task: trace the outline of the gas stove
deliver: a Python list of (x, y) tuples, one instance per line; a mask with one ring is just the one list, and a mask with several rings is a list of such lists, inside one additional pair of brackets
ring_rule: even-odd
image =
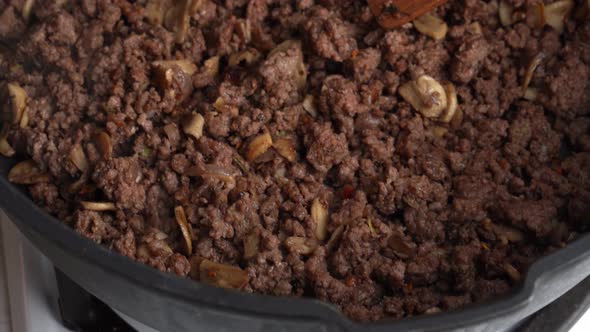
[[(0, 229), (2, 237), (2, 251), (5, 263), (5, 276), (0, 275), (0, 287), (2, 287), (2, 277), (6, 282), (10, 314), (11, 330), (5, 332), (159, 332), (109, 307), (83, 289), (58, 270), (54, 269), (50, 261), (25, 239), (0, 209)], [(590, 276), (563, 296), (533, 316), (516, 330), (520, 332), (590, 332)]]

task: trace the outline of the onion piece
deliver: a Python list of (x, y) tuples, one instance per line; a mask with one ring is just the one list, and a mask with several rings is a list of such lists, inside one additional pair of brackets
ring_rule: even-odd
[(204, 178), (211, 177), (219, 180), (225, 183), (228, 188), (234, 188), (236, 183), (235, 178), (232, 172), (222, 167), (215, 165), (207, 164), (202, 165), (197, 165), (190, 167), (185, 171), (185, 175), (192, 177), (199, 177)]
[(502, 26), (506, 27), (511, 25), (514, 23), (513, 16), (513, 10), (512, 5), (508, 4), (506, 0), (501, 0), (499, 4), (498, 11), (499, 18), (502, 25)]
[(9, 158), (15, 155), (16, 152), (9, 143), (6, 136), (4, 135), (0, 135), (0, 154), (5, 157)]
[(446, 109), (439, 119), (440, 122), (449, 123), (453, 118), (457, 110), (458, 106), (457, 92), (454, 85), (451, 83), (447, 83), (442, 85), (446, 93), (447, 99), (447, 105)]

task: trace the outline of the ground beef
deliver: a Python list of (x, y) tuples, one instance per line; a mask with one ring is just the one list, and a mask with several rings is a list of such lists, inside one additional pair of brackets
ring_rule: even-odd
[[(410, 24), (391, 30), (380, 29), (364, 0), (203, 0), (191, 14), (185, 35), (179, 33), (173, 14), (160, 16), (145, 9), (147, 1), (111, 0), (56, 1), (38, 0), (28, 19), (23, 16), (23, 1), (0, 1), (0, 43), (12, 46), (0, 48), (0, 101), (12, 106), (7, 84), (19, 85), (27, 94), (24, 119), (2, 122), (0, 148), (10, 147), (38, 168), (28, 191), (35, 202), (89, 239), (154, 268), (199, 281), (202, 262), (216, 263), (231, 272), (242, 291), (296, 297), (313, 297), (334, 304), (355, 321), (393, 319), (450, 310), (507, 293), (538, 257), (562, 246), (590, 228), (590, 64), (590, 22), (568, 17), (563, 34), (525, 18), (507, 27), (499, 24), (496, 1), (452, 1), (433, 12), (448, 24), (448, 34), (438, 41), (420, 33)], [(399, 87), (424, 74), (456, 87), (459, 111), (449, 124), (424, 116), (399, 95)], [(540, 56), (524, 99), (522, 86), (530, 60)], [(508, 0), (523, 14), (539, 0)]]

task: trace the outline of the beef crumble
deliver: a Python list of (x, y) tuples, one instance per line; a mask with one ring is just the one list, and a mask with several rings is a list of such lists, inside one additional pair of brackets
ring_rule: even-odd
[[(117, 252), (161, 270), (214, 285), (267, 294), (314, 297), (334, 304), (352, 319), (362, 321), (407, 317), (453, 309), (509, 292), (537, 258), (562, 247), (590, 228), (590, 9), (587, 1), (450, 1), (421, 20), (392, 30), (381, 29), (364, 0), (234, 0), (218, 1), (114, 0), (52, 1), (38, 0), (30, 10), (30, 1), (0, 1), (0, 96), (4, 104), (0, 153), (25, 160), (9, 173), (10, 181), (28, 185), (32, 199), (82, 235)], [(538, 12), (567, 16), (544, 18), (534, 17)]]

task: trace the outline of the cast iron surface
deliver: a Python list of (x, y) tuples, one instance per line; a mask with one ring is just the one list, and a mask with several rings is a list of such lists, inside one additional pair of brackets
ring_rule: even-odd
[(359, 324), (346, 319), (335, 307), (310, 299), (279, 298), (219, 289), (157, 271), (108, 250), (78, 235), (67, 226), (47, 214), (39, 208), (18, 188), (7, 182), (6, 173), (12, 163), (0, 157), (0, 205), (26, 237), (46, 255), (57, 267), (78, 284), (110, 306), (157, 330), (178, 332), (200, 330), (231, 331), (237, 329), (241, 331), (480, 331), (501, 331), (510, 329), (527, 317), (559, 297), (590, 274), (590, 237), (586, 235), (565, 248), (539, 260), (529, 270), (521, 285), (514, 289), (511, 294), (488, 303), (483, 303), (452, 312), (395, 321), (385, 321), (368, 324)]

